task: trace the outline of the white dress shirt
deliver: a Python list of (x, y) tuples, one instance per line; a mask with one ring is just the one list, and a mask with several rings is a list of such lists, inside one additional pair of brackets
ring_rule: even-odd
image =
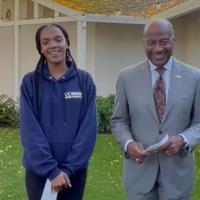
[[(165, 85), (166, 101), (167, 101), (168, 94), (170, 83), (171, 78), (172, 64), (173, 60), (172, 57), (170, 57), (167, 63), (163, 66), (166, 70), (164, 72), (163, 77)], [(155, 84), (158, 78), (159, 78), (159, 74), (156, 70), (157, 67), (149, 60), (150, 71), (151, 73), (152, 88), (154, 89)]]

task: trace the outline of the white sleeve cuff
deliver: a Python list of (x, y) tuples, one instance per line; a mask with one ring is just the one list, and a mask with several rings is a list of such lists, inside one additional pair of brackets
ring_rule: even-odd
[(186, 138), (183, 134), (179, 134), (181, 137), (182, 135), (183, 141), (184, 139), (184, 144), (183, 148), (185, 148), (189, 146), (188, 142)]
[(125, 152), (127, 152), (127, 147), (130, 142), (133, 142), (133, 140), (127, 140), (127, 142), (125, 144)]

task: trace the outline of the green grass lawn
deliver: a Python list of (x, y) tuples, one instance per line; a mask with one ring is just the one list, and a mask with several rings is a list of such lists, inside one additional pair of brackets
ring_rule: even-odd
[[(113, 140), (112, 136), (108, 135), (98, 135), (97, 143), (95, 149), (94, 153), (91, 159), (90, 164), (88, 175), (88, 179), (85, 194), (84, 200), (124, 200), (124, 193), (121, 185), (122, 181), (121, 179), (122, 171), (122, 157), (120, 151), (118, 147)], [(0, 200), (26, 200), (25, 194), (23, 176), (23, 168), (21, 165), (21, 148), (19, 144), (18, 134), (18, 130), (4, 129), (0, 129)], [(196, 150), (196, 161), (197, 165), (195, 187), (193, 195), (193, 200), (200, 200), (200, 150)]]

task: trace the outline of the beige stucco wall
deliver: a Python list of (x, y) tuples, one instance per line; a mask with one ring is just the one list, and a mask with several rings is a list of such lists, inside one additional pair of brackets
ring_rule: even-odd
[(172, 21), (175, 31), (175, 46), (174, 53), (176, 56), (178, 58), (189, 64), (194, 66), (200, 68), (200, 18), (200, 11), (197, 11), (197, 12), (189, 14), (173, 20)]
[(92, 76), (95, 81), (96, 81), (96, 66), (95, 61), (96, 55), (95, 57), (96, 51), (96, 23), (87, 23), (87, 46), (86, 59), (87, 63), (86, 64), (86, 70), (88, 70)]
[(20, 65), (19, 63), (20, 71), (20, 82), (21, 80), (21, 79), (24, 75), (26, 73), (33, 70), (34, 69), (36, 64), (39, 57), (39, 56), (36, 50), (35, 43), (35, 35), (36, 29), (40, 26), (34, 25), (28, 25), (30, 26), (25, 25), (24, 26), (20, 26), (20, 39), (19, 37), (20, 43), (20, 51), (19, 55)]
[[(103, 95), (114, 94), (117, 79), (119, 72), (123, 67), (135, 64), (143, 59), (145, 56), (142, 39), (143, 25), (114, 24), (108, 23), (87, 23), (87, 44), (86, 59), (87, 61), (86, 68), (92, 75), (95, 81), (97, 88), (97, 95)], [(200, 50), (200, 11), (190, 14), (172, 20), (175, 32), (175, 43), (174, 54), (177, 58), (195, 66), (200, 67), (200, 58), (199, 54)], [(14, 29), (13, 25), (8, 27), (0, 27), (0, 78), (0, 94), (6, 93), (10, 96), (14, 96)], [(25, 25), (20, 26), (19, 35), (20, 35), (19, 39), (20, 45), (19, 52), (20, 82), (25, 73), (34, 69), (39, 57), (35, 47), (35, 32), (40, 25)], [(67, 22), (65, 23), (61, 23), (67, 30), (70, 37), (72, 54), (75, 60), (77, 60), (77, 26), (76, 22)], [(24, 5), (20, 5), (20, 18), (26, 18), (26, 13), (30, 18), (30, 13), (25, 11), (28, 6), (29, 12), (34, 5), (28, 0), (28, 5), (26, 0), (19, 0)], [(9, 7), (12, 11), (14, 10), (13, 5), (14, 0), (7, 0), (7, 5), (3, 5), (5, 9)], [(44, 12), (46, 16), (52, 15), (52, 11), (48, 14), (47, 8)]]
[(0, 94), (8, 94), (9, 96), (13, 96), (14, 94), (14, 75), (13, 71), (14, 61), (14, 50), (13, 46), (14, 42), (14, 35), (13, 37), (14, 28), (12, 27), (0, 27)]
[(104, 24), (98, 23), (100, 24), (96, 24), (95, 45), (95, 66), (96, 70), (95, 74), (96, 78), (96, 82), (98, 91), (98, 95), (106, 95), (115, 93), (115, 87), (118, 74), (120, 69), (126, 66), (128, 66), (138, 62), (144, 57), (144, 54), (142, 40), (142, 35), (141, 35), (143, 27), (142, 25), (136, 25), (114, 24)]
[(185, 61), (185, 33), (184, 28), (185, 30), (184, 23), (183, 24), (182, 19), (176, 19), (171, 21), (174, 28), (175, 39), (174, 42), (174, 49), (173, 53), (175, 57), (181, 60)]
[(199, 11), (192, 14), (186, 16), (184, 21), (186, 25), (185, 26), (186, 33), (185, 42), (185, 59), (188, 63), (198, 67), (200, 68), (200, 11)]

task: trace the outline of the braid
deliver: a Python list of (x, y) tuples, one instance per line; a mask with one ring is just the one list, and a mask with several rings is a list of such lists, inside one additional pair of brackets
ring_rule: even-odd
[(71, 54), (71, 52), (69, 48), (66, 50), (66, 58), (67, 60), (71, 60), (74, 66), (76, 73), (78, 77), (79, 84), (81, 91), (83, 100), (85, 103), (85, 85), (84, 81), (81, 81), (81, 79), (80, 75), (78, 71), (78, 68), (74, 59)]

